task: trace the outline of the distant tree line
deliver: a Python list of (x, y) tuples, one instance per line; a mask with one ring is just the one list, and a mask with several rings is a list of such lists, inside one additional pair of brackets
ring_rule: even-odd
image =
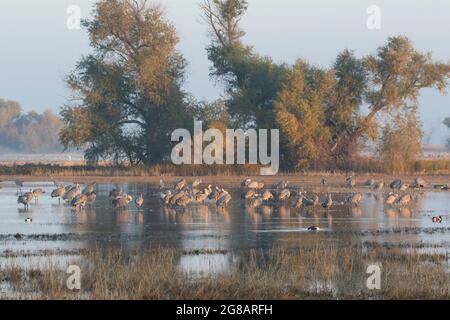
[(59, 140), (59, 134), (63, 126), (61, 119), (50, 110), (46, 110), (41, 114), (34, 111), (23, 113), (20, 104), (14, 101), (0, 99), (0, 149), (4, 149), (17, 152), (30, 153), (61, 152), (63, 148)]
[(211, 64), (210, 77), (225, 87), (223, 99), (211, 102), (199, 101), (183, 90), (182, 85), (185, 78), (186, 61), (177, 49), (179, 38), (174, 26), (165, 18), (163, 11), (158, 5), (144, 1), (118, 0), (102, 0), (97, 2), (91, 18), (82, 22), (89, 34), (93, 53), (82, 58), (67, 80), (77, 100), (63, 107), (61, 114), (64, 124), (60, 139), (66, 147), (84, 148), (86, 159), (95, 161), (105, 157), (128, 161), (132, 164), (151, 164), (166, 161), (171, 151), (170, 134), (175, 128), (191, 128), (194, 118), (203, 120), (208, 127), (231, 128), (281, 129), (281, 163), (287, 170), (338, 169), (350, 170), (357, 164), (362, 146), (367, 143), (376, 144), (380, 160), (392, 163), (392, 170), (408, 170), (409, 163), (421, 153), (422, 128), (417, 112), (418, 97), (423, 88), (434, 88), (445, 94), (450, 74), (450, 64), (434, 61), (429, 53), (418, 52), (409, 39), (403, 36), (391, 37), (372, 54), (358, 58), (350, 49), (339, 53), (330, 68), (319, 68), (302, 59), (293, 64), (276, 63), (269, 57), (260, 55), (243, 41), (244, 32), (240, 23), (248, 8), (246, 0), (205, 0), (201, 5), (203, 16), (209, 29), (211, 42), (206, 49)]

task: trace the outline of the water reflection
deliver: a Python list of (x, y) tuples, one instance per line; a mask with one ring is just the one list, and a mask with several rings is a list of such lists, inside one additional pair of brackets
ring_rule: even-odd
[[(171, 247), (182, 253), (179, 263), (180, 268), (189, 272), (220, 272), (231, 269), (237, 260), (246, 258), (235, 254), (241, 248), (269, 248), (279, 245), (296, 247), (319, 241), (338, 241), (359, 238), (360, 242), (369, 241), (399, 243), (449, 243), (450, 238), (448, 232), (441, 232), (438, 236), (429, 232), (417, 232), (407, 235), (391, 232), (372, 232), (400, 228), (447, 228), (447, 224), (435, 225), (430, 218), (437, 214), (444, 216), (444, 221), (448, 220), (449, 212), (450, 194), (443, 192), (415, 192), (413, 205), (407, 207), (385, 206), (383, 194), (366, 192), (359, 207), (336, 205), (330, 209), (314, 208), (292, 208), (288, 205), (265, 204), (257, 208), (250, 208), (239, 196), (240, 190), (232, 191), (233, 200), (228, 208), (217, 209), (214, 204), (194, 205), (181, 211), (161, 206), (157, 197), (158, 189), (148, 184), (98, 184), (95, 188), (98, 198), (94, 206), (75, 212), (57, 200), (50, 199), (49, 195), (53, 187), (47, 183), (35, 183), (33, 187), (42, 187), (46, 192), (37, 204), (32, 204), (29, 211), (25, 211), (17, 205), (15, 187), (6, 187), (0, 191), (0, 235), (26, 234), (64, 234), (95, 235), (94, 239), (81, 237), (78, 242), (58, 241), (59, 248), (92, 248), (100, 245), (115, 246), (134, 251), (154, 247)], [(138, 210), (131, 204), (126, 210), (114, 210), (108, 195), (111, 188), (121, 188), (124, 192), (134, 195), (141, 191), (146, 199), (142, 210)], [(20, 250), (31, 250), (44, 247), (55, 247), (55, 243), (32, 241), (25, 241), (19, 246)], [(0, 243), (1, 250), (19, 248), (13, 238)], [(348, 193), (336, 192), (332, 196), (336, 203), (343, 202)], [(312, 233), (305, 231), (311, 225), (320, 227), (324, 232)], [(28, 216), (33, 218), (33, 224), (23, 223)], [(325, 190), (321, 196), (323, 200), (330, 190)]]

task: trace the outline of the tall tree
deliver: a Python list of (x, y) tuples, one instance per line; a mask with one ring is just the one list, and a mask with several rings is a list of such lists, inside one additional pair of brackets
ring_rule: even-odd
[(442, 93), (446, 93), (446, 89), (448, 85), (450, 76), (450, 65), (442, 62), (434, 62), (430, 53), (420, 53), (413, 46), (412, 42), (408, 38), (401, 36), (389, 38), (386, 45), (380, 47), (375, 55), (368, 56), (365, 60), (369, 74), (369, 80), (366, 95), (366, 102), (369, 106), (369, 113), (364, 117), (360, 121), (354, 135), (362, 134), (372, 127), (377, 117), (380, 113), (417, 105), (421, 90), (427, 88), (433, 88), (438, 90)]
[(329, 92), (333, 89), (334, 81), (332, 72), (328, 72), (312, 67), (303, 61), (298, 61), (294, 67), (285, 85), (279, 94), (275, 104), (277, 124), (281, 130), (281, 145), (284, 158), (284, 166), (291, 169), (302, 170), (313, 168), (323, 168), (328, 159), (328, 145), (330, 140), (331, 130), (326, 124), (326, 103), (329, 98)]
[(179, 38), (173, 25), (166, 20), (163, 10), (157, 5), (146, 1), (130, 0), (102, 0), (96, 3), (92, 19), (83, 21), (83, 25), (88, 31), (93, 53), (81, 59), (76, 68), (68, 77), (67, 82), (74, 93), (76, 103), (64, 107), (61, 113), (66, 126), (60, 137), (66, 147), (85, 148), (86, 159), (94, 161), (106, 156), (118, 160), (126, 159), (132, 164), (142, 163), (147, 164), (163, 161), (170, 152), (170, 134), (174, 129), (184, 125), (188, 115), (184, 101), (185, 95), (181, 88), (186, 64), (184, 59), (177, 49)]
[(226, 103), (229, 112), (235, 123), (241, 127), (269, 128), (276, 128), (275, 120), (274, 103), (278, 93), (281, 89), (284, 80), (288, 74), (289, 70), (288, 66), (284, 64), (279, 65), (274, 63), (270, 57), (262, 57), (253, 52), (252, 48), (242, 43), (242, 38), (245, 34), (240, 25), (241, 20), (246, 12), (248, 5), (246, 0), (205, 0), (202, 6), (204, 18), (209, 27), (212, 39), (211, 43), (207, 48), (208, 58), (212, 63), (211, 76), (224, 84), (228, 97)]
[[(334, 67), (338, 81), (337, 94), (333, 109), (340, 110), (337, 114), (345, 117), (344, 126), (330, 115), (332, 125), (336, 128), (344, 128), (336, 130), (331, 149), (335, 151), (336, 159), (342, 159), (341, 164), (351, 159), (356, 152), (361, 138), (376, 139), (380, 128), (379, 119), (393, 111), (399, 112), (404, 109), (406, 113), (410, 105), (416, 106), (422, 89), (427, 88), (434, 88), (445, 94), (450, 74), (450, 65), (442, 62), (434, 62), (430, 53), (421, 53), (416, 50), (408, 38), (401, 36), (389, 38), (386, 45), (379, 47), (375, 55), (370, 55), (363, 59), (357, 59), (345, 52), (339, 56)], [(369, 110), (367, 114), (362, 113), (361, 108), (364, 104), (368, 106)]]
[[(334, 166), (344, 169), (348, 168), (358, 155), (359, 137), (350, 138), (356, 130), (363, 115), (361, 113), (361, 106), (364, 100), (365, 91), (367, 87), (368, 73), (364, 60), (356, 58), (352, 51), (345, 50), (338, 55), (331, 71), (334, 73), (335, 82), (333, 87), (330, 91), (329, 99), (326, 109), (326, 124), (330, 129), (332, 136), (330, 143), (331, 158), (334, 162)], [(342, 140), (341, 137), (348, 137)]]
[(404, 173), (412, 170), (415, 162), (422, 152), (422, 144), (423, 132), (421, 128), (421, 123), (417, 120), (417, 107), (410, 107), (395, 112), (394, 118), (384, 126), (379, 141), (378, 152), (381, 162), (384, 166), (386, 172)]

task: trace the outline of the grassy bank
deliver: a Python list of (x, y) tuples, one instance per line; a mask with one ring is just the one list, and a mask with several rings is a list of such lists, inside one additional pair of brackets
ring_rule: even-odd
[[(187, 274), (177, 267), (180, 256), (173, 249), (158, 249), (129, 255), (118, 249), (98, 250), (91, 250), (73, 262), (81, 267), (81, 291), (73, 293), (66, 289), (67, 274), (51, 259), (42, 267), (28, 266), (26, 270), (10, 261), (3, 266), (0, 275), (1, 281), (8, 284), (10, 297), (46, 299), (335, 299), (339, 298), (358, 299), (362, 298), (389, 299), (421, 298), (428, 299), (450, 299), (450, 276), (448, 272), (448, 257), (436, 252), (420, 253), (414, 249), (403, 249), (379, 247), (368, 249), (361, 247), (316, 244), (316, 246), (300, 249), (275, 249), (263, 251), (248, 250), (238, 253), (245, 258), (228, 272), (212, 275)], [(366, 289), (367, 266), (379, 262), (382, 267), (382, 289), (373, 291)]]
[[(37, 164), (11, 165), (0, 165), (0, 176), (61, 176), (72, 177), (76, 176), (121, 177), (181, 176), (256, 176), (260, 175), (260, 167), (255, 165), (231, 166), (233, 165), (214, 165), (210, 166), (202, 165), (188, 165), (176, 166), (172, 164), (164, 164), (148, 166), (110, 166), (102, 165), (98, 166), (82, 165), (66, 166), (51, 164)], [(404, 174), (450, 174), (450, 160), (420, 160), (415, 163), (412, 170)], [(366, 161), (357, 165), (349, 171), (341, 170), (332, 170), (320, 172), (311, 172), (318, 174), (346, 174), (350, 173), (359, 174), (400, 174), (395, 172), (385, 172), (382, 165), (374, 161)], [(280, 169), (279, 173), (282, 175), (307, 174), (307, 172), (297, 172)]]

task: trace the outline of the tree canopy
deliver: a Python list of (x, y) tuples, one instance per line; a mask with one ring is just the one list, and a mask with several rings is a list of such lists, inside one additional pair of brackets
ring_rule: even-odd
[(368, 140), (376, 141), (383, 123), (383, 118), (393, 110), (407, 109), (415, 105), (422, 89), (433, 88), (445, 93), (450, 74), (450, 64), (433, 61), (431, 54), (417, 51), (410, 40), (403, 36), (390, 37), (385, 45), (379, 47), (376, 52), (365, 57), (356, 57), (352, 51), (346, 50), (338, 54), (334, 64), (331, 68), (322, 70), (310, 66), (304, 61), (291, 66), (275, 63), (268, 57), (261, 57), (249, 46), (242, 43), (244, 33), (239, 24), (247, 9), (247, 2), (243, 0), (206, 0), (202, 7), (205, 19), (209, 26), (212, 39), (207, 49), (208, 56), (212, 63), (211, 76), (225, 83), (227, 97), (226, 104), (232, 117), (236, 118), (241, 126), (261, 128), (279, 128), (282, 132), (282, 158), (287, 159), (286, 165), (306, 169), (317, 166), (319, 158), (323, 167), (349, 169), (357, 156), (362, 141)]
[(179, 39), (175, 27), (166, 19), (162, 8), (150, 2), (135, 0), (102, 0), (96, 3), (91, 19), (83, 21), (83, 25), (89, 33), (93, 53), (82, 58), (66, 80), (75, 98), (61, 110), (65, 126), (61, 133), (61, 140), (66, 147), (84, 148), (88, 161), (103, 158), (126, 159), (131, 164), (150, 164), (165, 161), (170, 153), (170, 133), (177, 128), (191, 129), (193, 117), (204, 121), (209, 128), (260, 129), (281, 129), (281, 158), (284, 169), (351, 169), (358, 160), (361, 148), (366, 141), (379, 142), (378, 155), (386, 157), (388, 147), (394, 148), (398, 129), (414, 123), (418, 133), (421, 129), (417, 113), (418, 99), (422, 89), (431, 88), (445, 93), (450, 75), (450, 64), (433, 60), (431, 53), (422, 53), (415, 49), (411, 40), (404, 36), (391, 37), (373, 53), (359, 58), (352, 50), (345, 50), (337, 54), (333, 64), (327, 68), (320, 68), (301, 58), (292, 65), (274, 62), (270, 57), (260, 55), (250, 46), (244, 43), (245, 31), (240, 24), (248, 9), (247, 0), (204, 0), (200, 6), (211, 40), (205, 51), (211, 63), (210, 77), (224, 86), (224, 95), (220, 100), (209, 102), (199, 101), (181, 89), (185, 74), (186, 62), (177, 48)]
[(86, 158), (93, 161), (103, 158), (112, 158), (118, 160), (127, 160), (132, 164), (147, 164), (161, 162), (170, 154), (170, 134), (175, 128), (182, 127), (188, 115), (184, 100), (185, 94), (181, 88), (184, 77), (186, 62), (177, 49), (179, 38), (173, 25), (165, 19), (163, 10), (157, 5), (143, 1), (121, 0), (101, 0), (96, 4), (92, 19), (83, 21), (83, 25), (88, 31), (93, 53), (81, 59), (76, 68), (68, 77), (67, 82), (75, 95), (73, 103), (64, 107), (61, 113), (65, 123), (65, 127), (61, 134), (61, 139), (66, 147), (86, 147)]

